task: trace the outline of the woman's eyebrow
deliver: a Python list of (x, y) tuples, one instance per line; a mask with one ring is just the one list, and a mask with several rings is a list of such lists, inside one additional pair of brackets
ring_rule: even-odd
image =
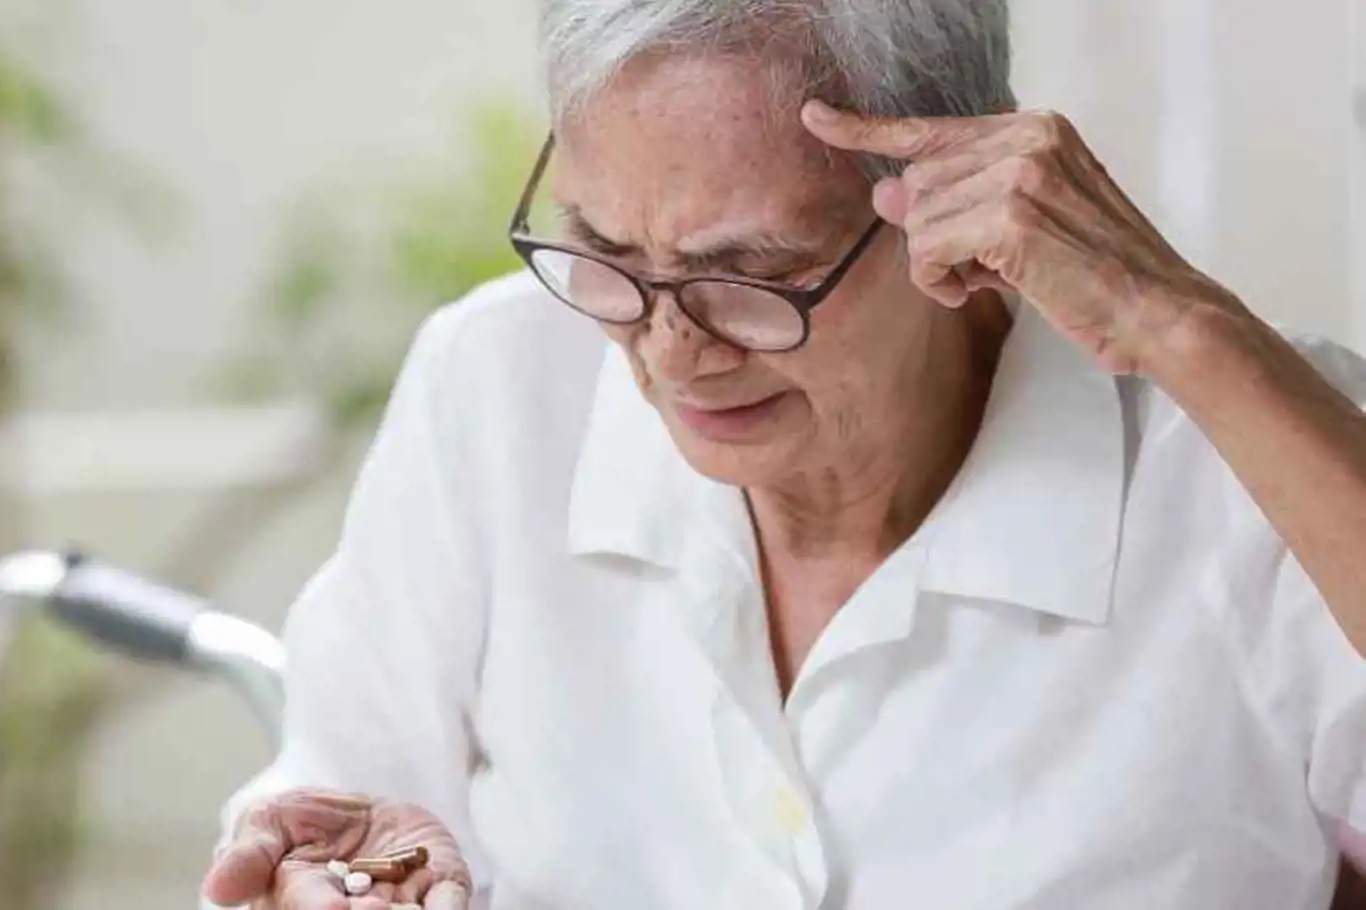
[(677, 252), (678, 259), (692, 268), (702, 270), (726, 268), (739, 263), (759, 261), (768, 262), (780, 261), (785, 265), (798, 266), (817, 262), (821, 259), (822, 245), (776, 232), (762, 231), (717, 238), (701, 247)]
[[(761, 229), (730, 234), (709, 232), (703, 244), (673, 252), (676, 261), (688, 269), (698, 271), (725, 271), (743, 263), (780, 261), (784, 266), (798, 268), (819, 263), (825, 258), (824, 251), (825, 244), (779, 232)], [(558, 207), (570, 236), (602, 255), (617, 257), (626, 257), (643, 252), (638, 245), (613, 240), (594, 227), (577, 205), (569, 204)]]
[(569, 235), (574, 239), (585, 244), (596, 252), (607, 256), (624, 257), (640, 252), (640, 247), (615, 241), (598, 231), (588, 220), (577, 205), (559, 205), (560, 216), (566, 224)]
[(696, 269), (718, 269), (742, 263), (762, 263), (797, 270), (821, 264), (831, 259), (831, 250), (842, 233), (845, 217), (843, 209), (835, 210), (828, 204), (822, 207), (802, 206), (790, 227), (775, 228), (761, 218), (740, 219), (724, 222), (680, 238), (676, 255), (679, 260)]

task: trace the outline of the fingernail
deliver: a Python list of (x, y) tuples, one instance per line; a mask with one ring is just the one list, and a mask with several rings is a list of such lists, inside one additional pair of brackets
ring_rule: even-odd
[(810, 120), (824, 122), (830, 122), (838, 118), (839, 112), (820, 99), (812, 98), (807, 101), (803, 109), (804, 115)]
[(887, 178), (878, 182), (874, 187), (872, 200), (875, 211), (887, 220), (900, 221), (901, 210), (904, 206), (904, 190), (900, 181), (895, 178)]

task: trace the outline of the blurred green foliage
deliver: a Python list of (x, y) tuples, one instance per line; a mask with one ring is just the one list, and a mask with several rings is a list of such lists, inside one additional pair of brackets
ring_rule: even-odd
[(99, 143), (36, 72), (0, 43), (0, 410), (12, 403), (19, 379), (13, 350), (16, 337), (27, 328), (47, 326), (72, 331), (76, 311), (55, 238), (70, 226), (60, 222), (60, 217), (25, 199), (17, 176), (21, 166), (27, 166), (29, 182), (41, 178), (58, 190), (57, 198), (74, 202), (73, 211), (111, 210), (122, 227), (133, 228), (144, 241), (168, 237), (177, 222), (177, 201), (167, 186), (136, 162)]
[[(16, 624), (12, 641), (3, 642), (0, 658), (0, 881), (5, 881), (3, 906), (17, 910), (48, 905), (47, 889), (69, 869), (79, 839), (76, 797), (80, 751), (105, 694), (99, 660), (79, 639), (32, 614)], [(141, 189), (155, 186), (115, 156), (106, 158), (84, 135), (65, 104), (36, 74), (6, 52), (0, 50), (0, 418), (14, 404), (18, 382), (13, 346), (17, 335), (28, 326), (49, 322), (67, 312), (65, 284), (49, 231), (19, 204), (15, 162), (20, 159), (54, 166), (74, 194), (96, 187), (108, 199), (108, 189), (125, 204), (142, 197)], [(0, 500), (0, 521), (14, 521), (10, 504)], [(6, 545), (13, 542), (17, 531), (5, 527), (0, 537)]]
[(49, 88), (14, 60), (0, 57), (0, 130), (23, 142), (50, 144), (70, 140), (74, 131), (74, 125), (68, 113)]
[(52, 888), (68, 866), (78, 837), (78, 764), (82, 748), (103, 700), (101, 662), (76, 635), (32, 615), (20, 622), (6, 659), (0, 666), (0, 881), (5, 881), (4, 907), (15, 909), (46, 907)]
[(249, 352), (234, 360), (226, 375), (228, 390), (237, 398), (255, 398), (300, 393), (324, 403), (334, 431), (368, 430), (377, 417), (419, 320), (443, 303), (458, 299), (478, 285), (518, 267), (519, 261), (506, 240), (506, 225), (543, 137), (533, 119), (507, 103), (484, 101), (461, 118), (454, 149), (439, 163), (406, 171), (402, 178), (340, 189), (321, 187), (297, 202), (285, 218), (279, 251), (256, 305), (257, 318)]
[(544, 135), (534, 119), (508, 103), (486, 100), (462, 114), (448, 152), (429, 163), (389, 168), (378, 178), (317, 186), (290, 205), (282, 217), (277, 251), (252, 302), (253, 318), (244, 349), (209, 377), (217, 397), (246, 402), (301, 398), (321, 407), (327, 428), (311, 474), (247, 496), (232, 491), (207, 505), (166, 563), (177, 582), (195, 589), (212, 589), (218, 571), (280, 511), (286, 509), (317, 482), (329, 477), (373, 430), (418, 323), (441, 304), (458, 299), (482, 283), (517, 268), (520, 262), (506, 239), (506, 227)]
[[(0, 186), (0, 412), (12, 403), (16, 378), (12, 344), (21, 318), (32, 310), (31, 301), (50, 297), (55, 274), (51, 261), (40, 249), (25, 241), (26, 234), (13, 211), (13, 191), (6, 172), (2, 172)], [(48, 145), (64, 137), (69, 131), (68, 119), (52, 93), (32, 74), (26, 71), (16, 62), (0, 54), (0, 160), (19, 146)]]

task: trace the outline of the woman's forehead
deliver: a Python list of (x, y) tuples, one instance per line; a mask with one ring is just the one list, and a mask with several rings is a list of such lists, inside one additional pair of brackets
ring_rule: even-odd
[(747, 225), (756, 231), (828, 226), (833, 212), (861, 207), (867, 188), (851, 159), (830, 152), (805, 130), (795, 114), (775, 118), (770, 94), (745, 81), (754, 75), (742, 61), (658, 61), (649, 69), (625, 72), (561, 128), (553, 193), (561, 204), (573, 204), (601, 230), (638, 229), (646, 220), (674, 240), (704, 231), (732, 232)]
[(558, 127), (561, 138), (574, 162), (593, 170), (642, 168), (661, 174), (737, 174), (767, 169), (779, 176), (814, 176), (837, 167), (837, 159), (800, 124), (800, 99), (783, 99), (772, 85), (772, 64), (723, 54), (702, 57), (646, 57), (632, 62)]
[(816, 246), (832, 236), (842, 236), (845, 223), (866, 218), (867, 192), (800, 174), (786, 174), (777, 166), (768, 169), (726, 168), (724, 159), (673, 167), (664, 159), (643, 160), (634, 167), (588, 173), (568, 168), (558, 173), (554, 194), (557, 203), (591, 226), (594, 231), (619, 243), (656, 247), (682, 253), (711, 248), (723, 238), (778, 236)]

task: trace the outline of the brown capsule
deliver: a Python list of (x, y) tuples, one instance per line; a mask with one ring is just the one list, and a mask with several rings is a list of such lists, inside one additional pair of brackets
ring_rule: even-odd
[(354, 873), (358, 872), (368, 874), (375, 882), (400, 883), (406, 878), (410, 871), (408, 865), (401, 861), (392, 858), (377, 857), (352, 859), (349, 864), (350, 871)]
[(411, 872), (424, 867), (429, 863), (429, 852), (426, 847), (420, 846), (404, 848), (387, 852), (383, 854), (384, 859), (396, 860), (405, 864)]

